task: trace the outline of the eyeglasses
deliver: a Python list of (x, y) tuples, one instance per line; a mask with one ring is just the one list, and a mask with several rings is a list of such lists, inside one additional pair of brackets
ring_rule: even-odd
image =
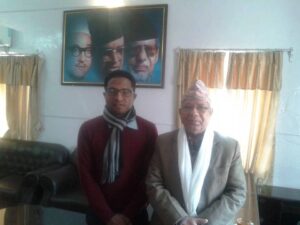
[(82, 53), (84, 53), (85, 56), (89, 58), (93, 57), (92, 56), (92, 51), (91, 47), (82, 48), (78, 46), (71, 46), (70, 48), (69, 46), (70, 53), (71, 51), (72, 56), (76, 57), (80, 55)]
[(113, 55), (114, 54), (123, 55), (124, 47), (120, 47), (116, 48), (104, 48), (104, 55), (109, 56)]
[(129, 89), (121, 89), (110, 88), (106, 89), (106, 94), (109, 96), (117, 96), (119, 92), (122, 95), (120, 96), (127, 97), (133, 96), (131, 95), (135, 92), (133, 90)]
[(210, 107), (198, 105), (199, 106), (184, 106), (180, 109), (185, 113), (189, 113), (193, 111), (195, 108), (196, 110), (199, 114), (202, 114), (211, 109), (210, 108)]
[(130, 51), (129, 49), (129, 53), (131, 56), (135, 56), (141, 53), (143, 49), (145, 51), (148, 57), (152, 57), (156, 55), (158, 48), (156, 46), (148, 45), (136, 45), (134, 46), (135, 45), (131, 46)]

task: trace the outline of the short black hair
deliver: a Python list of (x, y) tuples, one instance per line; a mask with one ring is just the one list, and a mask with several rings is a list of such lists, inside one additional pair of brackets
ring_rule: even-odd
[(104, 87), (106, 90), (109, 81), (114, 78), (125, 78), (129, 80), (130, 81), (134, 91), (136, 87), (136, 83), (135, 79), (131, 73), (127, 71), (123, 70), (117, 70), (110, 72), (105, 78), (104, 83)]

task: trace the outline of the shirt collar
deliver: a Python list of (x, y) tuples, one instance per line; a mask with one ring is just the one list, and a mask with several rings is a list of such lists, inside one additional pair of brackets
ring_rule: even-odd
[(138, 130), (138, 128), (136, 118), (134, 118), (134, 119), (130, 121), (127, 125), (127, 127), (131, 128), (132, 129)]

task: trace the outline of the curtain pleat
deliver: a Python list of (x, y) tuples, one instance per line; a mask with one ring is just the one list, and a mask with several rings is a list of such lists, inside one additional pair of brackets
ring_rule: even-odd
[(233, 94), (240, 97), (236, 98), (242, 100), (239, 107), (243, 108), (252, 107), (247, 120), (240, 121), (249, 131), (247, 138), (241, 138), (240, 142), (243, 147), (243, 164), (246, 172), (254, 174), (256, 179), (263, 183), (271, 183), (275, 144), (275, 136), (276, 120), (279, 102), (279, 93), (281, 88), (282, 72), (282, 52), (277, 51), (271, 52), (241, 53), (232, 53), (229, 57), (229, 66), (226, 84), (228, 90)]
[(1, 56), (0, 59), (0, 83), (6, 84), (9, 85), (25, 85), (30, 86), (32, 87), (37, 85), (37, 78), (39, 67), (41, 66), (40, 62), (41, 60), (39, 56), (38, 55), (28, 56), (16, 56), (10, 55), (12, 56)]
[(244, 53), (231, 53), (229, 57), (230, 62), (228, 72), (226, 84), (228, 89), (246, 89), (275, 90), (280, 90), (282, 77), (281, 78), (282, 64), (282, 52), (278, 51), (274, 51), (270, 52)]
[(41, 126), (39, 116), (38, 79), (40, 74), (43, 61), (38, 55), (26, 56), (0, 56), (0, 83), (6, 84), (6, 113), (8, 126), (9, 128), (4, 137), (28, 140), (36, 140), (39, 134)]
[[(177, 97), (178, 101), (176, 113), (180, 107), (181, 98), (193, 81), (200, 79), (210, 88), (215, 88), (222, 87), (224, 82), (223, 77), (223, 73), (224, 61), (225, 53), (215, 52), (203, 52), (184, 49), (180, 49), (177, 54), (178, 76), (177, 91), (178, 89)], [(177, 127), (181, 126), (181, 124), (178, 114), (176, 118)]]

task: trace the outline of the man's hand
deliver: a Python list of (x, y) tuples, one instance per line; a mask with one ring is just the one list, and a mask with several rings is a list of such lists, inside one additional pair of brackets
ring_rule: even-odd
[(184, 219), (180, 224), (181, 225), (202, 225), (208, 223), (208, 220), (203, 218), (192, 217), (188, 217)]
[(107, 224), (108, 225), (132, 225), (130, 219), (125, 216), (121, 214), (115, 214), (109, 221)]

